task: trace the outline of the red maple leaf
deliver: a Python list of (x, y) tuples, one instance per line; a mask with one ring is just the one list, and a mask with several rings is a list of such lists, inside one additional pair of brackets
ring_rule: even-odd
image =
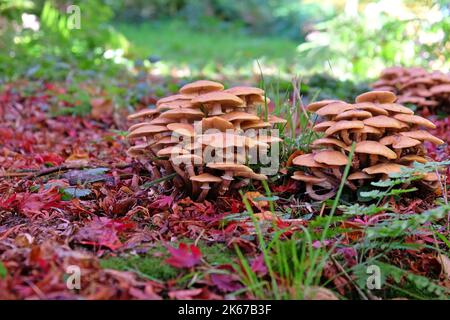
[(159, 196), (156, 200), (151, 203), (149, 207), (153, 209), (161, 209), (161, 210), (170, 208), (172, 205), (174, 200), (173, 197), (169, 196), (161, 195), (163, 196)]
[(168, 250), (172, 256), (164, 260), (172, 266), (178, 268), (190, 268), (200, 263), (202, 256), (200, 249), (196, 246), (192, 244), (188, 246), (188, 245), (184, 243), (180, 243), (178, 249), (168, 246)]

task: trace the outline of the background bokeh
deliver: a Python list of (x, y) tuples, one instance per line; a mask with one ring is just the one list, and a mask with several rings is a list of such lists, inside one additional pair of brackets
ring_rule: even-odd
[[(383, 0), (376, 1), (354, 0), (327, 0), (318, 2), (307, 0), (255, 0), (239, 1), (217, 0), (113, 0), (88, 0), (68, 1), (46, 0), (0, 0), (0, 83), (25, 77), (58, 79), (94, 77), (108, 79), (121, 77), (144, 70), (148, 74), (178, 78), (193, 78), (197, 77), (251, 79), (262, 72), (266, 76), (289, 81), (293, 74), (314, 83), (330, 83), (331, 89), (339, 92), (342, 80), (363, 83), (376, 77), (383, 68), (394, 65), (419, 66), (448, 72), (450, 65), (450, 4), (444, 0)], [(68, 30), (66, 7), (71, 4), (77, 4), (81, 10), (81, 30)], [(343, 90), (350, 90), (344, 83)]]

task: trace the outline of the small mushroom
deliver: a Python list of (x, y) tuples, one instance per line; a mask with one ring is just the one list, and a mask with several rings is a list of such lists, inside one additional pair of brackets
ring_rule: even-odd
[(233, 178), (235, 172), (253, 172), (250, 168), (244, 165), (240, 164), (231, 163), (227, 163), (223, 162), (225, 163), (208, 163), (207, 166), (209, 168), (224, 171), (224, 173), (221, 177), (223, 181), (220, 187), (219, 194), (222, 195), (227, 191), (230, 185)]
[(190, 179), (192, 182), (201, 183), (200, 187), (201, 191), (197, 199), (198, 202), (203, 202), (207, 195), (208, 195), (209, 191), (211, 188), (210, 184), (223, 182), (222, 181), (222, 179), (211, 174), (207, 173), (202, 173), (202, 174), (191, 176)]
[(234, 108), (242, 106), (244, 102), (236, 96), (229, 93), (224, 92), (220, 91), (208, 93), (198, 96), (192, 100), (192, 106), (202, 106), (206, 107), (209, 111), (209, 116), (213, 116), (220, 115), (224, 114), (222, 108), (229, 107), (234, 107)]

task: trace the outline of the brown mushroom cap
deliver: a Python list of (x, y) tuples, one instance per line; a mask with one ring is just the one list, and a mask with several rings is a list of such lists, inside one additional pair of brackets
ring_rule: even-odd
[(176, 100), (178, 101), (174, 101), (163, 103), (157, 106), (157, 110), (160, 112), (162, 112), (173, 109), (185, 108), (189, 108), (192, 107), (190, 100)]
[(189, 101), (195, 96), (191, 95), (181, 94), (175, 94), (177, 95), (173, 95), (162, 98), (157, 101), (156, 105), (159, 106), (159, 105), (175, 101)]
[(401, 163), (402, 162), (413, 162), (426, 163), (429, 161), (425, 158), (417, 155), (407, 155), (400, 158)]
[(244, 130), (253, 129), (257, 129), (268, 128), (272, 126), (269, 122), (265, 122), (260, 120), (256, 121), (245, 121), (245, 122), (241, 124), (241, 129)]
[(175, 138), (171, 136), (165, 136), (158, 140), (153, 143), (152, 145), (159, 145), (164, 144), (162, 145), (170, 144), (174, 144), (179, 143), (178, 139)]
[(158, 157), (169, 157), (167, 156), (174, 157), (183, 154), (188, 154), (188, 151), (178, 146), (169, 146), (158, 151), (157, 154)]
[(355, 129), (363, 129), (365, 124), (361, 121), (357, 120), (349, 121), (351, 120), (342, 120), (337, 122), (331, 126), (326, 130), (325, 129), (325, 134), (328, 136), (332, 135), (337, 132), (344, 130)]
[(348, 110), (354, 109), (354, 107), (350, 104), (343, 102), (333, 102), (335, 103), (330, 103), (316, 111), (315, 113), (320, 116), (333, 116), (341, 113)]
[(140, 144), (133, 146), (130, 147), (126, 152), (129, 156), (134, 157), (144, 154), (149, 145), (148, 143), (143, 143), (145, 144)]
[(206, 80), (200, 80), (184, 85), (179, 91), (180, 93), (185, 94), (205, 93), (213, 91), (219, 91), (224, 89), (224, 86), (220, 83), (212, 81)]
[[(439, 94), (446, 94), (450, 93), (450, 84), (446, 83), (446, 84), (437, 85), (430, 88), (430, 92), (434, 95), (434, 94), (438, 95)], [(447, 81), (449, 81), (448, 79)]]
[(235, 111), (224, 114), (220, 117), (230, 122), (239, 121), (257, 121), (260, 119), (257, 115), (251, 114), (245, 112), (239, 111)]
[(202, 131), (204, 132), (210, 129), (216, 129), (220, 131), (224, 132), (227, 130), (235, 129), (234, 128), (233, 124), (229, 121), (228, 121), (221, 117), (217, 116), (216, 116), (211, 117), (202, 119), (201, 123), (202, 127)]
[(137, 129), (137, 128), (151, 124), (153, 123), (149, 122), (140, 122), (142, 123), (138, 123), (133, 125), (128, 128), (128, 132), (131, 132)]
[(364, 125), (368, 125), (377, 128), (393, 128), (398, 129), (402, 128), (403, 124), (399, 121), (390, 117), (381, 115), (377, 116), (363, 120)]
[(161, 114), (160, 116), (161, 118), (176, 119), (199, 119), (203, 117), (204, 117), (204, 113), (199, 110), (187, 108), (180, 108), (176, 109), (172, 109)]
[(254, 171), (250, 168), (242, 164), (228, 163), (225, 162), (221, 163), (208, 163), (207, 166), (208, 168), (220, 170), (225, 171), (244, 172), (252, 172)]
[(194, 126), (190, 124), (184, 123), (172, 123), (167, 125), (167, 128), (172, 131), (180, 135), (185, 136), (193, 137), (195, 135)]
[(268, 122), (273, 125), (276, 124), (283, 124), (287, 123), (287, 120), (274, 115), (269, 115), (268, 118)]
[(335, 120), (354, 119), (364, 119), (372, 117), (372, 115), (370, 112), (362, 110), (347, 110), (349, 111), (345, 111), (339, 114), (335, 117)]
[(371, 126), (365, 125), (364, 124), (364, 128), (360, 129), (353, 129), (349, 131), (351, 132), (356, 133), (360, 133), (373, 134), (380, 135), (383, 133), (378, 129)]
[(323, 132), (330, 127), (336, 123), (335, 121), (325, 121), (323, 122), (317, 123), (312, 129), (313, 131), (318, 132)]
[(343, 101), (335, 100), (323, 100), (315, 102), (309, 104), (305, 109), (311, 112), (315, 112), (321, 108), (329, 104), (337, 102), (341, 102)]
[(141, 110), (132, 114), (128, 115), (127, 119), (130, 120), (132, 120), (140, 118), (149, 118), (159, 113), (159, 111), (155, 109), (145, 109)]
[(390, 136), (386, 136), (380, 139), (379, 142), (384, 145), (391, 145), (396, 142), (397, 136), (395, 135), (388, 135)]
[(127, 138), (136, 138), (140, 137), (149, 136), (163, 132), (169, 131), (167, 127), (166, 126), (162, 126), (152, 125), (148, 124), (140, 127), (132, 131), (128, 134)]
[(421, 141), (405, 136), (396, 136), (396, 139), (392, 146), (395, 149), (401, 149), (413, 147), (418, 145), (421, 144)]
[(173, 123), (177, 121), (177, 119), (174, 119), (162, 118), (160, 115), (149, 122), (149, 124), (156, 125), (166, 125), (170, 123)]
[(364, 172), (359, 171), (351, 174), (347, 177), (347, 180), (359, 180), (372, 179), (373, 177), (373, 176), (368, 174)]
[(396, 173), (400, 172), (402, 168), (407, 168), (404, 166), (399, 164), (393, 163), (381, 163), (370, 167), (364, 168), (362, 171), (372, 175), (373, 174), (385, 174)]
[(393, 103), (396, 99), (396, 95), (393, 93), (389, 91), (370, 91), (372, 92), (367, 92), (360, 95), (356, 97), (355, 102), (359, 103), (364, 102), (368, 102), (389, 103)]
[(212, 92), (200, 95), (193, 99), (191, 102), (193, 106), (200, 105), (205, 105), (207, 106), (219, 103), (223, 107), (238, 107), (243, 106), (243, 100), (236, 96), (232, 94), (221, 91)]
[(253, 95), (264, 96), (265, 93), (264, 90), (263, 90), (259, 88), (246, 86), (238, 86), (234, 87), (224, 90), (224, 92), (232, 94), (236, 96), (244, 96)]
[(348, 146), (345, 143), (340, 140), (333, 138), (320, 138), (318, 139), (317, 139), (310, 144), (313, 146), (326, 146), (333, 145), (344, 149)]
[(315, 154), (314, 153), (313, 159), (317, 162), (328, 165), (333, 166), (342, 166), (347, 164), (348, 160), (346, 156), (340, 152), (339, 151), (331, 150), (323, 150), (325, 151), (320, 151)]
[(190, 177), (190, 180), (193, 181), (203, 183), (215, 183), (222, 182), (222, 179), (211, 174), (207, 173), (203, 173), (198, 175)]
[(364, 102), (360, 103), (357, 103), (353, 104), (354, 108), (358, 110), (363, 110), (368, 111), (374, 115), (385, 115), (387, 116), (389, 114), (388, 111), (383, 108), (382, 108), (375, 104), (370, 102)]
[(400, 104), (396, 103), (385, 103), (378, 106), (390, 112), (397, 113), (411, 114), (411, 115), (415, 113), (410, 109)]
[(416, 130), (414, 131), (400, 132), (401, 135), (409, 137), (415, 139), (423, 141), (429, 141), (437, 145), (443, 144), (446, 143), (442, 140), (436, 137), (427, 131), (423, 130)]
[(294, 176), (291, 176), (292, 179), (309, 183), (317, 184), (323, 182), (327, 181), (326, 180), (325, 178), (321, 178), (305, 174), (304, 172), (300, 171), (295, 171), (293, 175)]
[(374, 141), (366, 140), (367, 141), (363, 141), (356, 143), (355, 149), (355, 153), (362, 153), (374, 155), (380, 155), (385, 157), (389, 159), (396, 159), (397, 157), (396, 153), (384, 145), (378, 142)]
[(197, 142), (201, 143), (201, 144), (210, 146), (216, 148), (224, 148), (236, 146), (237, 147), (245, 147), (248, 138), (242, 135), (219, 132), (220, 133), (216, 133), (204, 134), (197, 138)]
[(394, 114), (394, 118), (400, 121), (426, 127), (428, 128), (435, 129), (436, 125), (432, 122), (429, 120), (419, 116), (415, 115), (400, 114), (396, 114), (395, 116)]
[(325, 168), (325, 166), (314, 160), (314, 154), (305, 154), (295, 157), (292, 161), (293, 165), (300, 166), (302, 166), (312, 168)]
[(267, 180), (267, 176), (263, 174), (259, 174), (254, 172), (240, 171), (238, 171), (234, 173), (234, 176), (236, 176), (253, 179), (254, 180), (263, 181)]

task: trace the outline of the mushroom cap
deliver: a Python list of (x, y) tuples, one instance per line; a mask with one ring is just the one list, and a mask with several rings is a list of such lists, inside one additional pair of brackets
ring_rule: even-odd
[(205, 106), (213, 105), (218, 103), (224, 107), (239, 107), (244, 105), (244, 101), (238, 97), (232, 94), (221, 91), (212, 92), (200, 95), (194, 98), (191, 102), (193, 106), (200, 105), (207, 105)]
[(221, 163), (208, 163), (207, 166), (208, 168), (220, 170), (224, 171), (243, 172), (252, 172), (254, 171), (250, 168), (242, 164), (230, 163), (223, 162)]
[(385, 103), (380, 105), (379, 106), (379, 107), (386, 110), (390, 112), (397, 113), (412, 114), (410, 115), (414, 114), (413, 110), (410, 109), (400, 104), (396, 103)]
[(400, 132), (401, 135), (409, 137), (415, 139), (423, 141), (429, 141), (437, 145), (443, 144), (446, 143), (442, 140), (436, 137), (427, 131), (423, 130), (416, 130), (414, 131)]
[(287, 123), (287, 120), (274, 115), (269, 115), (268, 118), (268, 122), (273, 125), (276, 124), (283, 124)]
[(373, 178), (373, 176), (361, 171), (358, 171), (351, 174), (347, 177), (347, 180), (358, 180), (369, 179)]
[(253, 179), (255, 180), (262, 181), (267, 180), (267, 176), (263, 174), (259, 174), (254, 172), (240, 171), (234, 173), (234, 176), (236, 176)]
[(333, 116), (341, 113), (348, 110), (354, 109), (354, 107), (350, 104), (343, 102), (335, 102), (328, 104), (325, 106), (316, 111), (315, 113), (320, 116)]
[(353, 104), (354, 108), (358, 110), (363, 110), (368, 111), (374, 115), (385, 115), (387, 116), (389, 114), (387, 110), (373, 103), (369, 102), (364, 102), (360, 103), (357, 103)]
[(257, 115), (252, 114), (240, 111), (235, 111), (224, 114), (220, 117), (230, 122), (237, 121), (256, 121), (260, 119)]
[(172, 162), (187, 164), (191, 164), (200, 165), (204, 162), (203, 161), (202, 157), (194, 154), (185, 153), (187, 154), (176, 155), (178, 156), (172, 156), (171, 159)]
[(157, 154), (158, 157), (165, 157), (169, 156), (173, 157), (177, 156), (181, 154), (188, 154), (188, 151), (178, 146), (169, 146), (158, 151)]
[(159, 113), (159, 111), (155, 109), (144, 109), (142, 110), (141, 110), (132, 114), (128, 115), (127, 119), (130, 120), (132, 120), (140, 118), (146, 118), (151, 117)]
[(180, 135), (185, 136), (193, 137), (195, 135), (194, 126), (190, 124), (184, 123), (172, 123), (167, 125), (167, 128), (172, 131)]
[(345, 143), (340, 140), (333, 138), (320, 138), (318, 139), (317, 139), (310, 144), (313, 146), (326, 146), (333, 145), (344, 149), (348, 146)]
[(160, 114), (159, 116), (153, 119), (149, 122), (149, 124), (156, 125), (166, 125), (170, 123), (176, 122), (177, 120), (178, 119), (174, 119), (162, 118)]
[(389, 103), (393, 103), (396, 99), (396, 95), (393, 93), (389, 91), (370, 91), (372, 92), (367, 92), (360, 95), (356, 97), (355, 102), (359, 103), (362, 102), (368, 102)]
[(128, 128), (128, 132), (131, 132), (135, 130), (140, 127), (151, 124), (153, 123), (147, 122), (140, 122), (142, 123), (138, 123), (133, 125)]
[(246, 121), (241, 124), (241, 129), (244, 130), (253, 129), (257, 129), (268, 128), (272, 126), (269, 122), (265, 122), (261, 120), (257, 120), (259, 121)]
[(336, 116), (335, 120), (358, 119), (364, 119), (372, 117), (372, 115), (370, 112), (362, 110), (356, 110), (352, 109), (354, 110), (348, 110), (341, 113)]
[(132, 146), (128, 149), (126, 153), (130, 156), (133, 157), (144, 154), (149, 145), (148, 143), (142, 143), (144, 144), (140, 144), (133, 146)]
[(386, 136), (380, 139), (379, 142), (384, 145), (391, 145), (396, 142), (397, 136), (395, 135), (388, 135), (390, 136)]
[(194, 97), (193, 95), (181, 94), (177, 94), (165, 97), (164, 97), (160, 99), (156, 102), (156, 105), (159, 106), (159, 105), (175, 101), (189, 101)]
[(428, 128), (435, 129), (436, 125), (432, 122), (429, 120), (419, 116), (415, 115), (400, 114), (396, 114), (395, 116), (394, 114), (394, 118), (400, 121), (426, 127)]
[(217, 177), (209, 173), (203, 173), (198, 175), (190, 177), (190, 180), (193, 181), (204, 183), (215, 183), (222, 182), (222, 179), (219, 177)]
[(324, 133), (328, 136), (332, 135), (337, 132), (344, 130), (355, 129), (363, 129), (365, 124), (361, 121), (357, 120), (342, 120), (337, 122), (330, 127)]
[(395, 149), (401, 149), (413, 147), (418, 145), (421, 144), (421, 141), (405, 136), (403, 136), (399, 135), (401, 136), (396, 136), (396, 139), (392, 146)]
[(439, 179), (438, 175), (434, 172), (430, 172), (423, 175), (422, 180), (429, 182), (434, 182), (439, 180)]
[(163, 112), (168, 110), (182, 108), (187, 108), (192, 107), (190, 100), (175, 100), (177, 101), (173, 101), (159, 104), (157, 107), (157, 109), (159, 112)]
[(350, 132), (356, 133), (360, 133), (373, 134), (380, 135), (383, 133), (378, 129), (371, 126), (365, 125), (364, 124), (364, 128), (360, 129), (351, 129)]
[(229, 121), (226, 120), (222, 117), (216, 116), (212, 116), (214, 117), (210, 117), (202, 119), (201, 123), (202, 127), (202, 132), (204, 132), (210, 129), (216, 129), (220, 131), (224, 132), (227, 130), (235, 129), (234, 128), (233, 124)]
[(279, 143), (283, 141), (281, 138), (273, 136), (266, 136), (260, 135), (256, 137), (256, 140), (263, 143), (270, 144), (275, 143)]
[(402, 168), (407, 168), (404, 166), (399, 164), (386, 162), (388, 163), (380, 163), (376, 165), (369, 167), (363, 169), (362, 171), (372, 175), (373, 174), (387, 174), (400, 172)]
[(186, 108), (180, 108), (176, 109), (172, 109), (161, 114), (160, 117), (164, 118), (173, 119), (181, 119), (185, 118), (190, 119), (199, 119), (203, 117), (204, 117), (204, 113), (202, 111), (194, 109)]
[(325, 168), (325, 166), (318, 162), (314, 160), (314, 154), (310, 154), (303, 154), (296, 157), (292, 160), (292, 164), (297, 166), (301, 166), (313, 168)]
[(343, 101), (335, 100), (320, 100), (322, 101), (317, 101), (309, 104), (305, 109), (311, 112), (315, 112), (321, 108), (329, 104), (337, 102), (341, 102)]
[(261, 89), (256, 87), (244, 86), (235, 86), (237, 87), (232, 87), (228, 89), (224, 90), (224, 92), (232, 94), (236, 96), (244, 96), (253, 95), (264, 96), (265, 92)]
[(291, 177), (292, 179), (309, 183), (316, 184), (323, 182), (327, 181), (326, 180), (325, 178), (321, 178), (310, 175), (308, 175), (301, 171), (295, 171), (293, 175)]
[(173, 138), (175, 137), (169, 136), (165, 136), (153, 143), (152, 145), (159, 145), (164, 144), (162, 145), (169, 144), (174, 144), (179, 143), (178, 139)]
[(365, 119), (363, 121), (364, 125), (368, 125), (377, 128), (393, 128), (398, 129), (402, 128), (402, 123), (399, 121), (393, 118), (386, 116), (380, 115), (371, 118)]
[(384, 145), (376, 141), (373, 141), (367, 140), (365, 141), (357, 142), (355, 148), (355, 153), (361, 153), (375, 155), (380, 155), (385, 157), (389, 159), (396, 159), (397, 157), (396, 153)]
[(148, 124), (143, 126), (142, 126), (132, 131), (128, 134), (127, 138), (135, 138), (140, 137), (149, 136), (163, 132), (166, 132), (170, 130), (165, 126), (160, 126)]
[(247, 137), (240, 135), (228, 133), (218, 132), (220, 133), (209, 133), (201, 135), (197, 138), (197, 142), (201, 143), (201, 144), (210, 146), (216, 148), (224, 148), (236, 146), (237, 147), (244, 147), (247, 142)]
[(214, 91), (219, 91), (224, 89), (224, 86), (220, 83), (212, 81), (206, 80), (199, 80), (194, 82), (187, 84), (180, 88), (179, 92), (182, 94), (192, 94), (200, 92), (203, 93)]
[(316, 123), (312, 129), (312, 130), (316, 132), (323, 132), (330, 127), (336, 123), (335, 121), (323, 121), (325, 122)]
[(450, 84), (446, 83), (447, 84), (442, 84), (434, 86), (430, 88), (430, 92), (433, 94), (437, 94), (450, 93)]
[(338, 151), (332, 150), (325, 150), (317, 152), (315, 155), (314, 153), (313, 159), (317, 162), (328, 165), (333, 166), (342, 166), (347, 164), (348, 160), (347, 156)]
[(430, 77), (426, 76), (421, 76), (423, 77), (418, 77), (411, 80), (403, 85), (400, 89), (403, 90), (410, 87), (421, 84), (428, 85), (433, 85), (433, 81)]
[(400, 162), (413, 162), (426, 163), (429, 161), (425, 158), (417, 155), (412, 154), (414, 155), (407, 155), (400, 158)]

